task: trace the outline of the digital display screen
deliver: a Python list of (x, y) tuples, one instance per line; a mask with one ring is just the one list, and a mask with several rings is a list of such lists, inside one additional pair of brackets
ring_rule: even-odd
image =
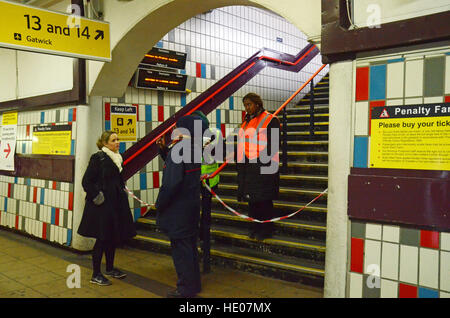
[(158, 48), (154, 48), (146, 54), (140, 64), (140, 67), (153, 66), (165, 67), (169, 68), (180, 69), (185, 69), (186, 62), (186, 58), (187, 54), (185, 53), (168, 50)]
[(136, 88), (140, 88), (155, 89), (160, 90), (184, 92), (186, 88), (187, 75), (164, 72), (142, 69), (138, 69), (136, 76)]

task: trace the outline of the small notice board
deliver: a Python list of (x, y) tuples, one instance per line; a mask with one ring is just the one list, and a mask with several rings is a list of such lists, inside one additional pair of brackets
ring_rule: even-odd
[(49, 126), (38, 126), (33, 128), (32, 154), (64, 155), (71, 155), (71, 141), (72, 125), (51, 125)]
[(450, 103), (436, 104), (373, 107), (371, 113), (370, 168), (383, 168), (429, 170), (450, 170)]
[(117, 133), (118, 137), (121, 142), (125, 142), (136, 141), (136, 132), (137, 110), (137, 106), (115, 106), (111, 105), (111, 130)]

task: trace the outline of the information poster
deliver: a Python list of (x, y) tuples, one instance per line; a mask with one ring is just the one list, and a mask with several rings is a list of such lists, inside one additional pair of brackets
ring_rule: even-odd
[(450, 170), (450, 103), (443, 104), (410, 105), (400, 106), (373, 107), (371, 115), (370, 168), (384, 168), (430, 170)]
[(2, 118), (2, 125), (1, 130), (2, 132), (0, 148), (0, 170), (14, 171), (15, 168), (14, 163), (14, 159), (16, 144), (17, 132), (18, 112), (9, 112), (7, 113), (3, 113)]
[(72, 125), (53, 125), (51, 126), (38, 126), (33, 128), (32, 150), (32, 154), (64, 155), (71, 155), (71, 139)]
[(132, 141), (137, 141), (136, 132), (137, 110), (137, 106), (115, 106), (111, 105), (111, 130), (117, 133), (118, 137), (121, 142)]

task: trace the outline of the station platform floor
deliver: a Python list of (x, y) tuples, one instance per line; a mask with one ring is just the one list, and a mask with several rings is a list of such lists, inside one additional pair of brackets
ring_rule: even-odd
[[(63, 248), (57, 247), (42, 241), (0, 228), (0, 298), (165, 298), (168, 291), (174, 289), (176, 285), (176, 273), (170, 256), (127, 247), (116, 249), (115, 266), (129, 275), (123, 280), (111, 279), (113, 285), (107, 286), (99, 286), (89, 282), (92, 274), (91, 265), (91, 257), (89, 253), (79, 254)], [(202, 274), (202, 290), (197, 298), (323, 298), (323, 290), (311, 287), (226, 268), (219, 267), (212, 265), (210, 274)], [(66, 281), (73, 272), (67, 272), (67, 267), (72, 264), (77, 264), (80, 269), (81, 288), (68, 288)], [(103, 257), (102, 271), (105, 265)]]

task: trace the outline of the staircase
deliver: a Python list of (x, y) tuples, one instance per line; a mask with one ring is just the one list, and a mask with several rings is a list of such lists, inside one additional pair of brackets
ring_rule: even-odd
[[(260, 242), (248, 237), (250, 222), (226, 211), (218, 201), (213, 198), (211, 234), (211, 262), (215, 264), (318, 287), (323, 287), (324, 273), (327, 200), (325, 195), (303, 211), (290, 218), (275, 222), (275, 232), (273, 237)], [(277, 216), (283, 216), (299, 209), (318, 195), (328, 187), (328, 74), (314, 88), (315, 114), (315, 132), (312, 138), (309, 132), (309, 103), (310, 94), (306, 95), (296, 106), (287, 110), (287, 122), (288, 158), (287, 171), (280, 173), (280, 190), (278, 200), (274, 201), (274, 208)], [(134, 245), (161, 252), (170, 253), (170, 243), (165, 235), (158, 231), (154, 217), (150, 217), (137, 220), (138, 234), (133, 241)], [(248, 215), (247, 203), (236, 201), (237, 175), (234, 164), (229, 164), (220, 175), (218, 194), (224, 202), (239, 212)]]

